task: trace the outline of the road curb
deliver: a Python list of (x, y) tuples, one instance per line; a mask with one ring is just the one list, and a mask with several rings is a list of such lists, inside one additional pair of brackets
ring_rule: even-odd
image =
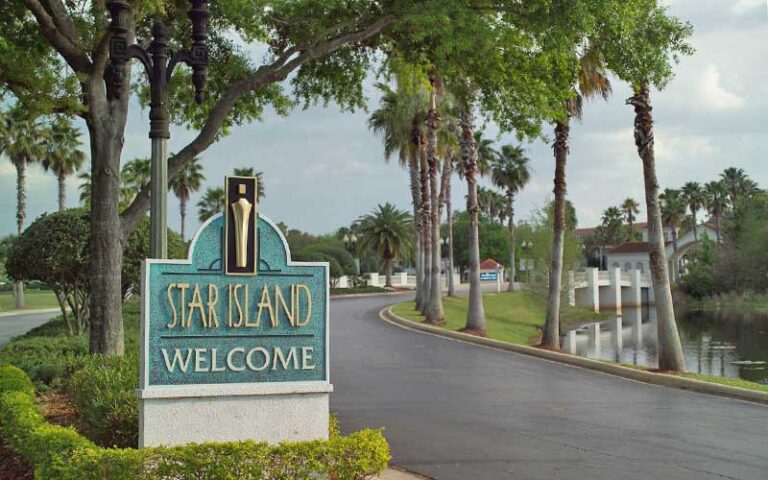
[(338, 299), (361, 298), (365, 298), (383, 296), (391, 296), (402, 295), (410, 293), (415, 293), (411, 290), (404, 290), (406, 291), (384, 292), (365, 293), (353, 294), (349, 294), (329, 295), (330, 299)]
[(501, 341), (448, 330), (430, 325), (411, 321), (394, 314), (391, 305), (379, 311), (379, 318), (402, 327), (456, 340), (531, 356), (555, 362), (597, 371), (646, 383), (701, 393), (710, 394), (768, 405), (768, 393), (736, 387), (717, 384), (679, 376), (634, 369), (615, 364), (533, 347), (513, 344)]
[(373, 480), (431, 480), (431, 478), (407, 470), (397, 466), (391, 466), (388, 468), (378, 476), (373, 477)]
[(52, 308), (48, 309), (44, 309), (24, 310), (16, 310), (5, 312), (0, 313), (0, 318), (13, 316), (28, 315), (39, 314), (60, 312), (60, 308)]

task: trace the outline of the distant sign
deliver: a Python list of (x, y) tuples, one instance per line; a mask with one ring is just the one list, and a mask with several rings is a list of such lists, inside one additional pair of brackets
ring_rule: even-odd
[(494, 271), (488, 271), (484, 272), (480, 272), (480, 280), (483, 281), (497, 281), (498, 277), (498, 273)]
[(287, 244), (279, 229), (269, 220), (256, 212), (256, 179), (229, 177), (227, 181), (227, 211), (212, 218), (201, 227), (191, 244), (188, 260), (146, 260), (143, 273), (143, 310), (142, 387), (203, 384), (231, 384), (289, 382), (328, 382), (328, 263), (291, 262)]

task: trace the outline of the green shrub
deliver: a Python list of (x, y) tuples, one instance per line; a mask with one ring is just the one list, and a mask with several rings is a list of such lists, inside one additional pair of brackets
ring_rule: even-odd
[(69, 386), (69, 390), (79, 414), (85, 434), (94, 441), (102, 445), (111, 446), (136, 447), (138, 437), (138, 400), (134, 392), (139, 382), (138, 359), (132, 355), (121, 357), (103, 357), (98, 355), (84, 358), (80, 369), (72, 375)]
[(8, 448), (24, 457), (34, 466), (37, 480), (166, 480), (170, 478), (177, 480), (261, 480), (265, 479), (304, 480), (327, 478), (338, 480), (356, 480), (381, 471), (385, 468), (390, 458), (387, 442), (380, 431), (364, 430), (348, 436), (333, 435), (329, 441), (288, 442), (278, 445), (249, 441), (196, 444), (168, 448), (162, 447), (142, 449), (107, 449), (98, 447), (69, 428), (48, 424), (40, 413), (29, 388), (30, 382), (19, 381), (20, 371), (12, 367), (0, 368), (0, 435)]
[(29, 376), (26, 375), (23, 370), (11, 365), (6, 365), (4, 366), (0, 366), (0, 393), (7, 392), (20, 392), (25, 393), (31, 396), (34, 395), (34, 386)]
[(72, 366), (80, 356), (86, 355), (88, 351), (88, 338), (74, 336), (40, 337), (26, 337), (11, 342), (0, 349), (0, 365), (14, 365), (22, 369), (35, 382), (56, 386), (64, 382), (72, 370)]
[(58, 480), (101, 480), (107, 478), (111, 480), (158, 480), (162, 479), (259, 480), (266, 479), (305, 480), (324, 478), (343, 480), (355, 480), (379, 472), (385, 468), (391, 458), (386, 441), (380, 431), (364, 430), (345, 437), (336, 437), (327, 441), (288, 442), (277, 445), (251, 441), (193, 444), (177, 447), (157, 447), (140, 450), (126, 449), (84, 449), (77, 451), (65, 461), (60, 458), (53, 472)]

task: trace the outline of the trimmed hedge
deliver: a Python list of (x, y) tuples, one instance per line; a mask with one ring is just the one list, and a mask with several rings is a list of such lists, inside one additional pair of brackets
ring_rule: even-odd
[(364, 430), (348, 436), (341, 436), (333, 432), (329, 441), (288, 442), (277, 445), (250, 441), (195, 444), (170, 448), (162, 447), (141, 449), (106, 449), (97, 446), (72, 429), (48, 424), (36, 404), (31, 381), (22, 370), (12, 366), (0, 367), (0, 435), (8, 448), (26, 458), (35, 469), (36, 479), (43, 480), (171, 480), (260, 480), (264, 479), (285, 480), (307, 480), (327, 477), (332, 480), (356, 480), (381, 471), (386, 467), (390, 457), (388, 445), (381, 432), (376, 430)]

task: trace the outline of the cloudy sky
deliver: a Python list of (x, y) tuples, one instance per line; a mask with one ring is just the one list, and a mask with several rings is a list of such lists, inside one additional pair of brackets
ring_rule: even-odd
[[(704, 182), (714, 179), (725, 167), (739, 166), (763, 186), (768, 186), (768, 168), (766, 161), (768, 94), (768, 0), (666, 0), (672, 13), (693, 23), (695, 31), (692, 42), (698, 52), (680, 63), (676, 79), (662, 92), (654, 92), (658, 173), (663, 187), (677, 187), (687, 180)], [(292, 227), (315, 233), (325, 233), (347, 224), (386, 200), (409, 210), (409, 194), (406, 171), (384, 161), (380, 141), (366, 129), (367, 112), (343, 113), (333, 106), (296, 111), (286, 118), (268, 114), (263, 122), (239, 128), (201, 155), (209, 187), (223, 185), (223, 176), (235, 167), (250, 165), (263, 172), (267, 195), (260, 207), (261, 212)], [(583, 122), (572, 127), (572, 143), (568, 169), (569, 195), (576, 207), (581, 227), (598, 223), (602, 211), (630, 196), (643, 203), (642, 167), (634, 148), (632, 131), (633, 111), (623, 101), (631, 94), (627, 87), (614, 81), (614, 94), (609, 102), (593, 102), (586, 106)], [(541, 141), (525, 146), (535, 171), (532, 181), (520, 195), (516, 211), (523, 218), (550, 198), (553, 161), (550, 147)], [(56, 207), (55, 179), (34, 165), (28, 176), (28, 221)], [(15, 231), (15, 170), (5, 158), (0, 160), (0, 236)], [(124, 159), (149, 155), (148, 113), (134, 104), (127, 129)], [(179, 127), (172, 132), (170, 151), (178, 150), (194, 136)], [(454, 183), (454, 205), (461, 207), (467, 189), (456, 179)], [(169, 206), (171, 227), (179, 228), (178, 202), (171, 196)], [(76, 204), (76, 180), (69, 181), (69, 204)], [(188, 234), (197, 228), (196, 208), (191, 208)], [(376, 108), (378, 99), (374, 91), (368, 91), (370, 109)], [(512, 142), (513, 138), (501, 137), (499, 144)], [(197, 202), (200, 192), (192, 197), (192, 205)]]

